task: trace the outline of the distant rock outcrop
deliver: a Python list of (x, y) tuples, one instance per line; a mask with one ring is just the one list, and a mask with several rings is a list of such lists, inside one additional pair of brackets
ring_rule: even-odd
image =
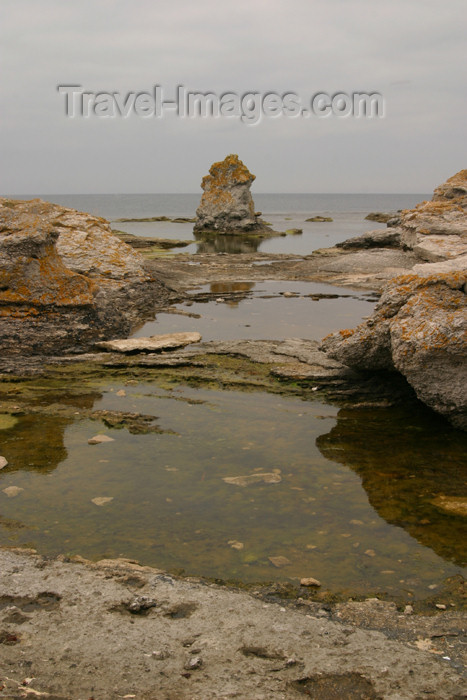
[(108, 223), (103, 219), (36, 199), (29, 201), (12, 200), (3, 198), (0, 202), (0, 352), (4, 355), (50, 354), (86, 348), (96, 340), (127, 334), (138, 321), (150, 314), (162, 288), (144, 269), (139, 255), (112, 234)]
[(444, 415), (457, 427), (467, 430), (467, 217), (465, 195), (467, 191), (467, 170), (464, 170), (436, 189), (434, 201), (421, 203), (412, 210), (403, 212), (397, 233), (402, 247), (417, 253), (420, 259), (428, 261), (415, 265), (410, 274), (394, 278), (387, 284), (372, 316), (354, 330), (342, 330), (324, 338), (321, 347), (329, 356), (350, 367), (361, 370), (399, 370), (412, 386), (420, 399), (436, 411)]
[(268, 232), (272, 231), (259, 217), (255, 212), (255, 208), (250, 189), (255, 177), (236, 155), (229, 155), (223, 161), (214, 163), (211, 167), (208, 175), (203, 178), (201, 185), (204, 192), (199, 206), (196, 213), (197, 217), (194, 227), (195, 232), (239, 233)]

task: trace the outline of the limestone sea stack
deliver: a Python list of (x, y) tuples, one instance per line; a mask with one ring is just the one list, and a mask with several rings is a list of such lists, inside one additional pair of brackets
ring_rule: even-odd
[(320, 347), (331, 357), (357, 370), (396, 370), (404, 376), (423, 402), (446, 417), (457, 427), (467, 431), (467, 170), (463, 170), (437, 188), (432, 201), (420, 203), (414, 209), (402, 212), (400, 224), (393, 232), (402, 248), (416, 253), (421, 261), (407, 275), (396, 277), (388, 282), (373, 315), (355, 329), (343, 330), (326, 337)]
[(28, 201), (0, 198), (0, 352), (3, 356), (14, 355), (54, 354), (87, 349), (97, 340), (128, 334), (133, 326), (150, 315), (163, 288), (144, 269), (143, 260), (133, 249), (113, 235), (108, 222), (104, 219), (36, 199)]
[(255, 208), (250, 189), (255, 177), (248, 169), (235, 153), (226, 157), (223, 161), (214, 163), (211, 167), (208, 175), (203, 178), (201, 185), (204, 192), (199, 206), (196, 213), (197, 218), (194, 227), (194, 232), (232, 233), (236, 234), (260, 232), (270, 232), (271, 230), (259, 217), (255, 212)]

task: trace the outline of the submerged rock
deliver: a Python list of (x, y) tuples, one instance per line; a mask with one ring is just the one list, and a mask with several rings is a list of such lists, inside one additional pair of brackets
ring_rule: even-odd
[(211, 167), (208, 175), (203, 178), (201, 185), (204, 192), (199, 206), (196, 213), (197, 217), (194, 227), (194, 232), (215, 232), (228, 233), (267, 232), (272, 231), (259, 217), (255, 212), (255, 208), (250, 188), (255, 177), (235, 154), (226, 157), (223, 161), (214, 163)]
[(151, 314), (162, 287), (144, 270), (142, 257), (112, 234), (109, 224), (103, 219), (36, 199), (28, 201), (0, 198), (0, 352), (4, 355), (50, 354), (86, 348), (96, 340), (120, 333), (127, 334), (136, 323)]
[[(467, 170), (459, 173), (435, 191), (434, 201), (420, 204), (412, 210), (402, 213), (401, 242), (406, 248), (410, 248), (429, 263), (415, 265), (411, 274), (396, 277), (387, 284), (372, 316), (353, 330), (342, 330), (325, 338), (321, 347), (329, 356), (350, 367), (361, 370), (397, 370), (407, 379), (421, 400), (436, 411), (446, 416), (455, 426), (467, 430), (467, 299), (467, 218), (464, 195), (467, 190)], [(443, 202), (443, 192), (448, 192)]]

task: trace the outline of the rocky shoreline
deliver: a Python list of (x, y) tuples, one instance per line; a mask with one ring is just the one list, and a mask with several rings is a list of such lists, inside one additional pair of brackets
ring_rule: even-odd
[[(28, 377), (58, 378), (128, 374), (141, 378), (160, 371), (176, 373), (182, 380), (215, 381), (224, 387), (248, 386), (301, 395), (314, 391), (341, 405), (379, 406), (421, 400), (462, 429), (466, 429), (465, 378), (466, 366), (465, 313), (467, 238), (467, 171), (463, 171), (435, 191), (434, 199), (400, 215), (395, 225), (305, 257), (259, 254), (178, 256), (171, 259), (144, 258), (112, 234), (106, 221), (39, 201), (0, 200), (0, 357), (1, 412), (14, 416), (28, 410), (47, 412), (50, 408), (9, 389)], [(432, 602), (432, 614), (379, 600), (332, 602), (304, 590), (290, 600), (286, 590), (240, 592), (193, 579), (182, 580), (128, 561), (91, 562), (47, 559), (35, 553), (1, 550), (0, 555), (0, 698), (39, 696), (53, 698), (268, 698), (320, 697), (417, 698), (460, 698), (465, 616), (460, 612), (464, 583), (459, 580), (454, 597)], [(128, 354), (97, 343), (128, 336), (137, 324), (188, 295), (195, 286), (211, 282), (270, 280), (325, 282), (382, 294), (374, 314), (356, 329), (343, 329), (320, 342), (297, 339), (216, 341)], [(145, 416), (109, 416), (109, 420), (131, 420), (135, 430), (145, 430)], [(58, 405), (49, 407), (63, 416), (77, 408)]]

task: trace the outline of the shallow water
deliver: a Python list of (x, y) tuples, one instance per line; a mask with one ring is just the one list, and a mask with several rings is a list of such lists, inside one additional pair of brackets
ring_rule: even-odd
[[(200, 318), (164, 313), (158, 314), (155, 320), (146, 323), (134, 333), (135, 338), (165, 333), (195, 331), (200, 332), (204, 340), (259, 339), (283, 339), (293, 337), (319, 340), (331, 331), (354, 326), (360, 322), (363, 316), (372, 314), (375, 298), (373, 294), (341, 288), (326, 284), (280, 281), (262, 281), (258, 282), (216, 282), (197, 288), (192, 294), (194, 299), (203, 294), (219, 299), (219, 302), (197, 301), (179, 304), (174, 307), (183, 312), (193, 314)], [(283, 294), (296, 294), (291, 298)]]
[[(426, 597), (449, 576), (460, 573), (465, 562), (465, 520), (431, 505), (436, 495), (465, 492), (465, 437), (425, 410), (380, 409), (344, 411), (322, 403), (260, 392), (249, 393), (190, 388), (184, 385), (107, 383), (99, 387), (42, 382), (38, 404), (57, 403), (77, 409), (63, 417), (26, 414), (0, 432), (0, 451), (10, 462), (0, 473), (0, 544), (35, 547), (45, 554), (79, 554), (93, 559), (122, 556), (174, 571), (245, 582), (295, 579), (306, 575), (318, 578), (326, 590), (365, 594), (374, 591)], [(89, 407), (158, 415), (158, 427), (171, 433), (132, 434), (126, 429), (111, 429), (78, 413)], [(87, 439), (101, 432), (114, 438), (113, 442), (90, 446)], [(259, 481), (242, 486), (223, 479), (255, 476)], [(279, 569), (269, 559), (284, 556), (289, 562)], [(2, 490), (11, 486), (24, 489), (11, 498)], [(92, 502), (94, 498), (112, 499), (100, 506)]]
[[(171, 249), (173, 253), (220, 253), (224, 252), (232, 254), (260, 252), (274, 254), (309, 255), (316, 249), (333, 246), (342, 241), (361, 234), (365, 231), (387, 227), (383, 224), (364, 220), (367, 212), (332, 212), (333, 222), (306, 222), (307, 215), (301, 213), (277, 214), (265, 215), (273, 231), (284, 232), (289, 229), (298, 228), (303, 230), (302, 234), (279, 236), (272, 238), (262, 239), (253, 236), (241, 235), (193, 234), (193, 223), (149, 222), (114, 222), (113, 228), (142, 237), (149, 238), (175, 239), (194, 242), (184, 247)], [(323, 214), (330, 215), (330, 211)]]

